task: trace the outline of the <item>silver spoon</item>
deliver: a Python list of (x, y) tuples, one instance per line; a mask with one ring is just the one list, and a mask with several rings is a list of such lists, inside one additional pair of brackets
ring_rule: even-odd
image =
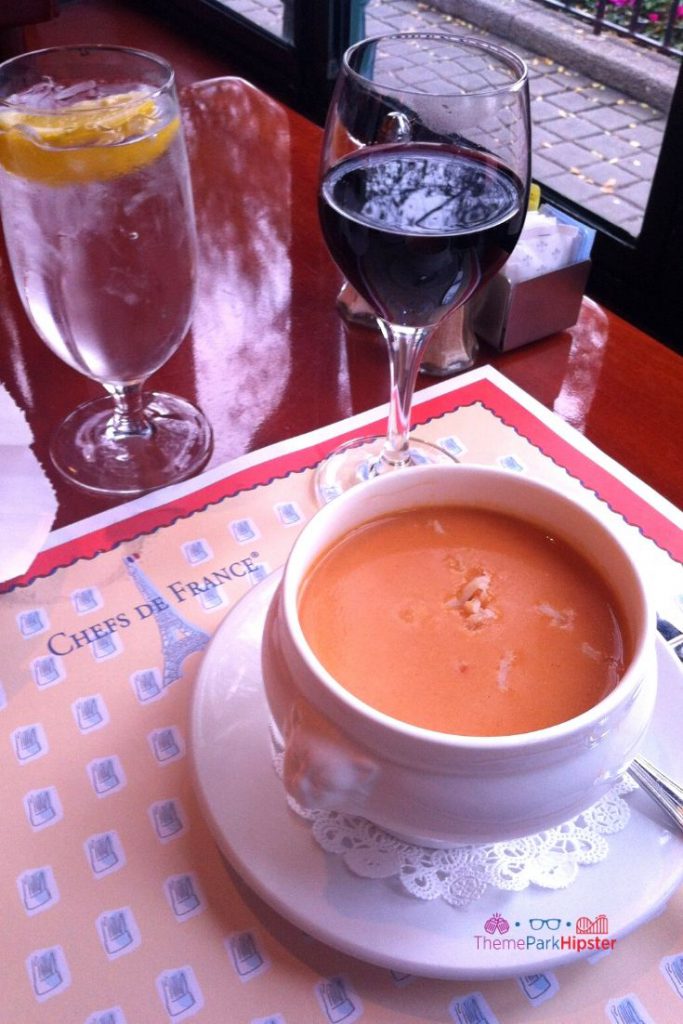
[(658, 805), (678, 828), (683, 832), (683, 787), (667, 776), (643, 757), (636, 757), (628, 769), (629, 774), (639, 785)]

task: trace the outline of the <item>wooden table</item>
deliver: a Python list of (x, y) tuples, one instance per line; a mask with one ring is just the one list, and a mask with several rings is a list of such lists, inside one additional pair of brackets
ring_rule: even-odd
[[(387, 359), (369, 331), (345, 326), (334, 307), (341, 279), (325, 248), (316, 216), (317, 169), (321, 137), (319, 128), (241, 81), (199, 87), (194, 83), (226, 74), (225, 65), (170, 30), (127, 7), (101, 1), (66, 5), (57, 20), (25, 30), (30, 48), (87, 39), (134, 45), (156, 50), (174, 63), (181, 88), (191, 154), (201, 248), (198, 305), (191, 332), (179, 351), (153, 378), (154, 387), (182, 394), (200, 404), (211, 420), (217, 437), (212, 464), (381, 404), (388, 399)], [(585, 433), (597, 446), (680, 507), (683, 503), (683, 461), (680, 444), (683, 409), (683, 359), (616, 316), (586, 300), (576, 328), (507, 354), (483, 348), (480, 357)], [(0, 252), (0, 378), (26, 412), (36, 439), (36, 452), (50, 472), (47, 445), (51, 430), (76, 405), (99, 393), (99, 386), (66, 367), (40, 342), (20, 306), (4, 251)], [(108, 503), (79, 493), (52, 473), (59, 500), (57, 527), (102, 510)], [(418, 388), (434, 381), (421, 373)]]

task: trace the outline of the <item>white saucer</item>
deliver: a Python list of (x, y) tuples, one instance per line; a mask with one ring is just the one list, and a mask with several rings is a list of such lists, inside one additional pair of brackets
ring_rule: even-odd
[[(478, 948), (476, 936), (485, 937), (484, 922), (497, 911), (511, 923), (507, 938), (534, 935), (528, 919), (563, 919), (556, 936), (575, 934), (572, 926), (579, 917), (607, 916), (610, 938), (619, 938), (660, 911), (683, 877), (683, 837), (674, 833), (653, 803), (640, 792), (628, 796), (633, 816), (624, 831), (609, 837), (610, 854), (604, 862), (580, 868), (579, 877), (568, 889), (556, 891), (531, 887), (517, 894), (490, 889), (465, 909), (454, 909), (439, 899), (426, 903), (404, 893), (397, 880), (363, 879), (352, 874), (339, 856), (324, 853), (311, 834), (310, 825), (290, 811), (271, 761), (267, 710), (260, 673), (260, 646), (265, 615), (281, 573), (275, 573), (257, 586), (230, 611), (207, 649), (196, 683), (192, 712), (191, 747), (197, 788), (206, 818), (223, 854), (253, 890), (286, 918), (322, 942), (365, 961), (412, 974), (444, 978), (493, 978), (544, 971), (581, 955), (573, 949), (543, 949)], [(660, 689), (655, 718), (642, 753), (676, 777), (683, 778), (683, 751), (680, 740), (683, 681), (678, 664), (662, 642), (658, 651)]]

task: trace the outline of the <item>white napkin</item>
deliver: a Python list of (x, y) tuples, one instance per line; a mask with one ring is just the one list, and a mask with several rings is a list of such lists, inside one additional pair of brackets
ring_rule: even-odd
[(50, 531), (57, 509), (57, 500), (50, 482), (31, 449), (32, 433), (23, 413), (15, 403), (4, 386), (0, 383), (0, 581), (12, 579), (28, 570)]
[(516, 246), (504, 268), (505, 276), (513, 283), (518, 283), (564, 267), (574, 262), (577, 258), (578, 247), (581, 241), (581, 233), (578, 227), (563, 223), (553, 216), (540, 211), (530, 211), (526, 217), (525, 223)]

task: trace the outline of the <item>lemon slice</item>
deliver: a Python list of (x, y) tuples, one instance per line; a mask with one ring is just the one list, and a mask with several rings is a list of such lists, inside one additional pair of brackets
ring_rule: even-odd
[(83, 100), (58, 113), (43, 114), (7, 110), (0, 112), (0, 165), (12, 173), (29, 180), (52, 186), (103, 181), (130, 173), (152, 162), (165, 152), (179, 128), (179, 117), (162, 125), (158, 108), (154, 99), (138, 91), (92, 100)]

